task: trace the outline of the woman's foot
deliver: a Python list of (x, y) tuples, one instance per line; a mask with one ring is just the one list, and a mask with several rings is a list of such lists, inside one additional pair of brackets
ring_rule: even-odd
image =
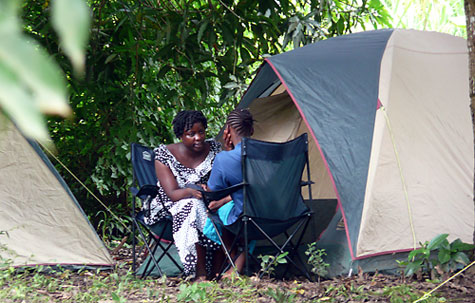
[(200, 283), (206, 281), (207, 281), (206, 276), (197, 276), (191, 280), (194, 283)]
[(227, 279), (231, 280), (236, 277), (239, 276), (239, 273), (233, 269), (231, 269), (227, 271), (220, 277), (223, 279)]

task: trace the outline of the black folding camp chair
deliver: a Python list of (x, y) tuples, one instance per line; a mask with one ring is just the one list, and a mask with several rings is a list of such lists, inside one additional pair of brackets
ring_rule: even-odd
[[(157, 178), (154, 163), (154, 153), (152, 149), (132, 142), (131, 147), (131, 158), (133, 170), (133, 184), (136, 186), (130, 188), (133, 198), (133, 202), (131, 214), (132, 220), (133, 261), (133, 272), (136, 273), (137, 255), (141, 255), (142, 250), (136, 255), (136, 233), (144, 243), (144, 247), (149, 257), (143, 269), (142, 277), (149, 275), (155, 268), (160, 276), (163, 274), (159, 265), (161, 260), (166, 256), (176, 266), (179, 272), (183, 271), (182, 267), (176, 262), (169, 252), (174, 243), (172, 231), (172, 220), (171, 215), (164, 218), (150, 227), (144, 222), (145, 211), (150, 211), (150, 201), (158, 195)], [(136, 213), (137, 204), (137, 197), (142, 201), (142, 210)], [(158, 248), (162, 252), (157, 258), (156, 254)]]
[[(281, 143), (266, 142), (247, 138), (243, 138), (241, 148), (243, 183), (220, 191), (210, 192), (202, 192), (207, 206), (209, 201), (221, 199), (232, 191), (242, 187), (244, 199), (243, 204), (243, 213), (234, 224), (224, 227), (232, 232), (236, 236), (230, 251), (243, 239), (246, 256), (245, 273), (249, 275), (249, 256), (248, 243), (252, 240), (268, 240), (277, 251), (275, 257), (287, 251), (288, 255), (284, 258), (310, 280), (310, 276), (305, 266), (296, 253), (311, 217), (312, 213), (304, 203), (301, 193), (302, 186), (308, 186), (310, 200), (312, 200), (310, 174), (308, 163), (308, 139), (306, 133), (293, 140)], [(280, 246), (273, 238), (282, 234), (286, 235), (286, 240)], [(303, 182), (302, 177), (305, 166), (307, 167), (307, 181)], [(212, 216), (213, 220), (220, 220), (216, 216)], [(292, 241), (294, 237), (298, 238), (296, 242)], [(295, 237), (300, 230), (300, 236)], [(233, 260), (229, 261), (233, 266)]]

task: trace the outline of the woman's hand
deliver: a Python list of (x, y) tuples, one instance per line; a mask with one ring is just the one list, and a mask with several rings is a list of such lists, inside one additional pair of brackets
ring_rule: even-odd
[(208, 208), (212, 211), (214, 211), (218, 209), (224, 205), (226, 203), (222, 201), (224, 200), (222, 198), (221, 200), (215, 201), (210, 202), (208, 206)]
[(232, 197), (229, 195), (217, 201), (213, 201), (209, 203), (208, 208), (212, 211), (214, 211), (218, 209), (224, 205), (232, 200)]
[(202, 199), (202, 193), (200, 191), (190, 188), (185, 188), (184, 190), (188, 191), (187, 192), (187, 196), (188, 194), (189, 198), (193, 198)]
[(178, 184), (174, 176), (169, 168), (162, 163), (155, 159), (155, 167), (157, 176), (167, 196), (174, 202), (187, 198), (193, 198), (202, 199), (202, 195), (200, 191), (195, 189), (189, 188), (179, 188)]

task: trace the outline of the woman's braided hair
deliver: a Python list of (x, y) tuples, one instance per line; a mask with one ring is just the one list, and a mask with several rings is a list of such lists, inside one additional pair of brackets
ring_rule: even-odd
[(173, 126), (173, 130), (176, 137), (179, 138), (187, 131), (191, 129), (195, 123), (201, 123), (206, 130), (207, 126), (207, 120), (201, 111), (189, 110), (185, 110), (178, 113), (175, 117), (172, 122)]
[(253, 133), (254, 130), (253, 125), (254, 121), (252, 115), (248, 109), (236, 109), (229, 113), (226, 123), (231, 127), (235, 129), (238, 135), (245, 137), (250, 137)]

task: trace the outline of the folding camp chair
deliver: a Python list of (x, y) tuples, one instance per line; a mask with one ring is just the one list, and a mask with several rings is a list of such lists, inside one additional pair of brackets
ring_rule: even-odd
[[(164, 218), (150, 227), (144, 222), (145, 211), (150, 211), (150, 202), (158, 194), (157, 179), (154, 163), (154, 153), (152, 149), (132, 142), (131, 147), (131, 158), (133, 170), (133, 184), (139, 186), (139, 190), (136, 186), (130, 188), (133, 195), (133, 202), (131, 215), (132, 219), (133, 257), (133, 272), (136, 273), (137, 254), (136, 253), (136, 232), (144, 243), (144, 247), (147, 251), (149, 258), (143, 270), (142, 277), (149, 275), (155, 267), (150, 265), (154, 265), (160, 276), (163, 274), (159, 265), (161, 260), (166, 256), (175, 265), (179, 272), (183, 272), (182, 268), (169, 253), (171, 248), (174, 244), (172, 230), (172, 220), (171, 215)], [(136, 200), (138, 197), (142, 202), (143, 210), (136, 212), (137, 205)], [(157, 258), (156, 253), (159, 247), (162, 253)], [(138, 254), (140, 256), (141, 250)]]
[[(308, 140), (306, 133), (293, 140), (281, 143), (266, 142), (247, 138), (243, 138), (241, 146), (241, 152), (243, 179), (243, 184), (235, 185), (233, 189), (229, 188), (213, 192), (202, 192), (206, 206), (209, 201), (221, 199), (232, 191), (242, 186), (244, 200), (243, 205), (243, 212), (236, 222), (231, 225), (223, 227), (232, 232), (236, 236), (231, 251), (243, 237), (246, 256), (245, 273), (249, 275), (249, 256), (248, 243), (252, 240), (268, 240), (277, 251), (276, 257), (288, 250), (286, 258), (289, 265), (292, 264), (310, 280), (310, 276), (305, 266), (296, 253), (311, 217), (312, 213), (304, 203), (301, 193), (301, 186), (308, 186), (310, 200), (312, 200), (310, 175), (308, 163)], [(287, 238), (283, 244), (279, 245), (273, 238), (283, 233)], [(302, 182), (302, 176), (305, 166), (307, 167), (307, 182)], [(300, 230), (301, 232), (295, 244), (292, 240)], [(217, 216), (212, 216), (212, 221), (218, 220)], [(233, 265), (233, 260), (228, 261)]]

